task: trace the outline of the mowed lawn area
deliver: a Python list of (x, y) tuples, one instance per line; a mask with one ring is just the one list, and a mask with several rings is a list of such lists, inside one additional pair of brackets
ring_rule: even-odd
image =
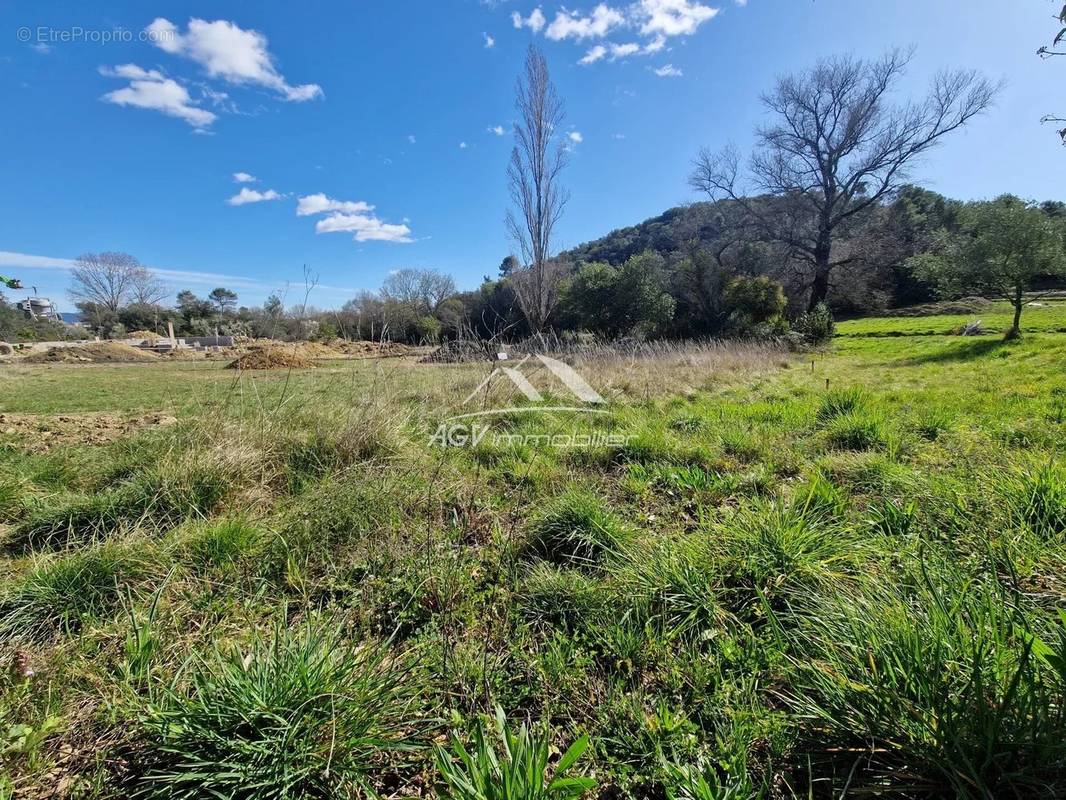
[[(492, 366), (423, 364), (412, 358), (323, 362), (312, 370), (237, 373), (215, 362), (0, 367), (0, 796), (48, 796), (56, 788), (85, 797), (245, 796), (255, 782), (309, 797), (425, 794), (440, 782), (434, 749), (456, 738), (480, 753), (476, 732), (499, 707), (515, 729), (526, 721), (560, 753), (585, 733), (591, 744), (568, 772), (597, 782), (589, 797), (723, 798), (809, 796), (1063, 796), (1066, 784), (1066, 302), (1027, 309), (1021, 341), (1003, 342), (1007, 308), (967, 316), (889, 317), (843, 322), (831, 347), (813, 353), (741, 345), (574, 364), (607, 401), (598, 415), (510, 410), (479, 441), (445, 449), (431, 439), (443, 420), (471, 408), (466, 398)], [(151, 414), (167, 418), (121, 435), (33, 437), (33, 426), (75, 416), (78, 428)], [(513, 436), (578, 433), (619, 435), (620, 446), (550, 447)], [(527, 369), (548, 403), (573, 401), (545, 372)], [(513, 387), (502, 380), (476, 408), (515, 405)], [(949, 332), (977, 317), (990, 333), (966, 338)]]

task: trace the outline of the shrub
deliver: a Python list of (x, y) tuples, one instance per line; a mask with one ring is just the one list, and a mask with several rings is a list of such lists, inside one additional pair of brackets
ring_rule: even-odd
[(728, 281), (723, 290), (722, 299), (725, 312), (729, 315), (731, 325), (739, 331), (746, 331), (765, 324), (781, 327), (782, 331), (788, 329), (783, 317), (787, 302), (782, 285), (766, 276), (750, 277), (738, 274)]
[(202, 797), (265, 798), (330, 797), (372, 794), (372, 776), (391, 765), (389, 759), (413, 748), (417, 721), (416, 694), (407, 665), (379, 644), (354, 646), (342, 640), (335, 627), (324, 621), (289, 629), (281, 621), (270, 639), (254, 638), (248, 652), (217, 652), (194, 661), (170, 683), (153, 684), (138, 717), (146, 747), (132, 773), (138, 795), (156, 798), (197, 798)]
[(497, 707), (495, 725), (501, 747), (499, 752), (486, 735), (484, 726), (477, 726), (471, 748), (467, 749), (458, 737), (453, 736), (451, 752), (441, 747), (436, 747), (436, 762), (442, 786), (442, 796), (454, 800), (576, 800), (596, 785), (596, 781), (588, 777), (568, 774), (590, 744), (586, 734), (572, 743), (549, 773), (550, 737), (546, 727), (532, 732), (524, 723), (516, 732), (509, 729), (502, 709)]
[(811, 344), (821, 344), (829, 341), (833, 337), (835, 330), (835, 324), (832, 313), (826, 304), (820, 302), (814, 310), (801, 315), (793, 324), (793, 330), (801, 335), (805, 341)]
[(604, 508), (604, 500), (590, 493), (581, 491), (570, 491), (554, 499), (532, 522), (524, 548), (527, 554), (563, 565), (589, 567), (599, 561), (606, 552), (616, 550), (620, 544), (628, 538), (628, 532), (620, 520)]

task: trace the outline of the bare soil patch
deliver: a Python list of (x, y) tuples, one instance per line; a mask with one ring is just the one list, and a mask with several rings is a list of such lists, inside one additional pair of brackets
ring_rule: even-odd
[(68, 347), (52, 347), (43, 352), (33, 352), (21, 358), (24, 363), (105, 363), (128, 362), (147, 362), (156, 361), (157, 357), (153, 354), (123, 343), (113, 342), (96, 342), (88, 344)]
[(0, 435), (15, 437), (16, 444), (24, 450), (32, 452), (44, 452), (57, 445), (66, 444), (104, 444), (147, 428), (168, 426), (177, 422), (176, 418), (165, 413), (157, 412), (133, 417), (112, 413), (86, 413), (53, 415), (0, 413)]
[(301, 369), (310, 368), (314, 366), (312, 359), (305, 354), (299, 346), (289, 346), (280, 345), (271, 347), (253, 347), (229, 364), (226, 368), (242, 370)]

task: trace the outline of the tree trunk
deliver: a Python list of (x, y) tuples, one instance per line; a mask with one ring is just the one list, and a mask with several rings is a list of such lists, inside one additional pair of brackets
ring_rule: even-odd
[(1014, 311), (1014, 315), (1012, 328), (1008, 331), (1006, 339), (1016, 339), (1021, 336), (1020, 325), (1020, 321), (1024, 304), (1023, 301), (1023, 293), (1020, 283), (1015, 289), (1013, 301)]
[(822, 224), (823, 229), (819, 234), (818, 241), (814, 250), (814, 274), (808, 306), (808, 311), (812, 312), (821, 303), (826, 302), (829, 288), (831, 248), (832, 240), (832, 234), (827, 221)]

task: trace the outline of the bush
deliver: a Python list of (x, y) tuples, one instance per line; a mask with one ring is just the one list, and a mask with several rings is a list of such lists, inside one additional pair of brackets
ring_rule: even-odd
[(793, 330), (802, 336), (805, 341), (810, 344), (821, 344), (829, 341), (833, 337), (835, 330), (835, 324), (832, 313), (825, 303), (819, 303), (814, 310), (803, 314), (793, 323)]
[(495, 726), (501, 746), (499, 753), (486, 735), (483, 725), (477, 727), (471, 749), (466, 748), (458, 737), (453, 736), (451, 752), (441, 747), (436, 747), (436, 762), (442, 786), (441, 796), (453, 800), (576, 800), (596, 785), (596, 780), (583, 776), (570, 776), (570, 771), (589, 746), (587, 734), (574, 741), (549, 772), (551, 741), (548, 729), (532, 731), (524, 724), (516, 732), (509, 729), (502, 709), (497, 708)]
[(132, 766), (136, 794), (156, 798), (327, 798), (373, 793), (373, 776), (391, 766), (390, 760), (414, 747), (417, 722), (416, 691), (404, 661), (390, 656), (386, 647), (374, 644), (356, 647), (342, 640), (335, 627), (324, 621), (289, 629), (281, 621), (269, 640), (255, 638), (246, 654), (234, 650), (198, 659), (170, 683), (154, 684), (138, 716), (142, 733), (147, 741), (140, 761)]
[(788, 303), (781, 284), (763, 275), (756, 277), (739, 275), (729, 279), (724, 288), (722, 298), (724, 310), (729, 316), (731, 326), (743, 331), (767, 324), (780, 325), (787, 330), (783, 315)]

